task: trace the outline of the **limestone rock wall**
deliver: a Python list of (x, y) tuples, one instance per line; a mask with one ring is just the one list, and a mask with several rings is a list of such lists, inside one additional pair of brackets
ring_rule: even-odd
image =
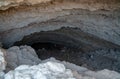
[[(63, 5), (59, 5), (61, 7), (52, 6), (46, 9), (47, 10), (42, 9), (39, 7), (35, 7), (17, 10), (15, 11), (14, 9), (7, 12), (4, 12), (0, 14), (0, 41), (4, 44), (2, 45), (8, 46), (8, 47), (12, 45), (17, 41), (19, 41), (23, 39), (23, 37), (31, 34), (37, 32), (46, 31), (50, 31), (59, 29), (63, 27), (67, 27), (78, 28), (85, 32), (89, 34), (91, 34), (100, 38), (111, 42), (116, 44), (120, 45), (120, 14), (119, 10), (109, 11), (104, 11), (100, 10), (94, 11), (85, 10), (68, 8), (63, 7), (62, 6)], [(56, 9), (57, 7), (57, 11)]]
[(87, 33), (93, 34), (101, 39), (103, 39), (119, 45), (120, 45), (120, 5), (120, 1), (118, 0), (74, 0), (1, 0), (0, 3), (1, 7), (0, 5), (0, 41), (4, 44), (2, 45), (10, 46), (14, 44), (14, 42), (22, 40), (24, 36), (29, 35), (36, 32), (54, 30), (59, 29), (62, 27), (72, 27), (76, 28), (76, 27)]

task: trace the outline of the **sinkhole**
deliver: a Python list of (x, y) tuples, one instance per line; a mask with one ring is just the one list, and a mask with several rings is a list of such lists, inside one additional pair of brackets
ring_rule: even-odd
[(36, 53), (41, 60), (47, 59), (48, 58), (53, 57), (59, 60), (64, 61), (65, 61), (76, 64), (77, 65), (86, 67), (89, 69), (94, 70), (98, 70), (107, 69), (114, 70), (120, 72), (120, 50), (120, 46), (117, 45), (107, 41), (99, 38), (95, 36), (85, 33), (79, 29), (73, 28), (60, 28), (62, 29), (52, 31), (38, 32), (34, 33), (30, 35), (25, 36), (22, 40), (16, 42), (13, 44), (18, 46), (23, 45), (28, 45), (35, 49)]

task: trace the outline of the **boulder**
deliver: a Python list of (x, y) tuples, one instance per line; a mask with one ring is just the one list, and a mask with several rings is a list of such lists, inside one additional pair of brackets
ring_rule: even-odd
[(22, 65), (34, 65), (39, 64), (41, 60), (40, 60), (36, 54), (35, 50), (29, 46), (23, 46), (17, 47), (19, 46), (16, 46), (9, 48), (6, 53), (6, 61), (8, 62), (7, 65), (7, 71), (14, 69), (19, 66)]

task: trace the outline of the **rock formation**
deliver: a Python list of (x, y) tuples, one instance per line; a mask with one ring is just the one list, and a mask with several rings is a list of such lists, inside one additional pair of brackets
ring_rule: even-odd
[(35, 65), (40, 63), (40, 60), (36, 54), (36, 53), (33, 48), (32, 48), (28, 46), (21, 46), (19, 47), (15, 46), (17, 47), (12, 47), (7, 50), (6, 53), (6, 60), (8, 63), (7, 64), (6, 71), (12, 70), (21, 65)]
[[(119, 71), (120, 64), (119, 63), (120, 57), (119, 59), (120, 41), (120, 0), (0, 0), (0, 47), (7, 48), (4, 50), (0, 48), (0, 79), (13, 79), (12, 75), (16, 73), (16, 78), (20, 78), (18, 76), (22, 75), (23, 78), (31, 78), (30, 76), (37, 78), (37, 74), (33, 75), (33, 71), (37, 72), (33, 68), (39, 69), (44, 68), (38, 72), (42, 76), (44, 76), (44, 79), (48, 79), (48, 75), (52, 79), (60, 78), (66, 79), (66, 77), (70, 79), (120, 79), (120, 74), (114, 71), (106, 70), (109, 69)], [(54, 48), (58, 46), (61, 50), (63, 54), (68, 52), (64, 49), (63, 50), (60, 48), (67, 48), (71, 49), (74, 48), (78, 53), (71, 51), (67, 50), (75, 55), (79, 57), (74, 56), (70, 57), (73, 61), (72, 57), (77, 58), (82, 58), (82, 55), (84, 60), (80, 60), (85, 63), (78, 66), (70, 63), (64, 62), (59, 61), (54, 59), (53, 60), (49, 59), (44, 61), (38, 58), (38, 54), (43, 50), (49, 51), (45, 49), (40, 49), (38, 45), (45, 43), (52, 43)], [(93, 69), (101, 69), (98, 65), (101, 65), (102, 69), (106, 67), (103, 66), (111, 66), (104, 70), (96, 71), (89, 70), (91, 66)], [(55, 72), (49, 71), (50, 65), (57, 67)], [(57, 71), (64, 69), (61, 73), (57, 73)], [(50, 72), (45, 74), (41, 71)], [(86, 61), (93, 62), (86, 64)], [(25, 73), (20, 73), (20, 71), (25, 71)], [(31, 45), (27, 47), (23, 45)], [(103, 64), (107, 61), (107, 65)], [(80, 67), (82, 66), (87, 67), (87, 68)], [(39, 48), (37, 51), (35, 48)], [(60, 69), (59, 66), (63, 66)], [(30, 70), (30, 72), (24, 70)], [(67, 69), (71, 69), (68, 72)], [(34, 48), (30, 47), (31, 46), (35, 47)], [(7, 61), (7, 66), (5, 65)]]
[(1, 0), (0, 3), (0, 9), (3, 10), (7, 9), (11, 7), (13, 7), (20, 6), (24, 4), (29, 5), (33, 5), (42, 3), (46, 3), (53, 2), (51, 3), (57, 2), (62, 3), (60, 2), (65, 2), (63, 3), (68, 2), (80, 3), (81, 8), (92, 9), (90, 10), (94, 9), (92, 10), (101, 9), (105, 9), (103, 8), (107, 9), (116, 8), (116, 5), (118, 7), (120, 1), (118, 0), (101, 0), (103, 1), (95, 0), (90, 0), (92, 1), (86, 0), (67, 0), (69, 1), (63, 0)]
[(37, 32), (55, 30), (57, 30), (63, 27), (69, 27), (78, 28), (85, 32), (93, 35), (100, 38), (116, 44), (119, 45), (120, 45), (120, 24), (119, 15), (120, 17), (119, 8), (119, 0), (110, 0), (112, 1), (106, 0), (101, 1), (97, 0), (74, 0), (76, 1), (70, 0), (45, 0), (34, 0), (36, 1), (30, 0), (2, 0), (1, 3), (1, 8), (4, 7), (12, 7), (4, 10), (1, 10), (0, 13), (0, 40), (3, 44), (4, 46), (9, 47), (13, 45), (16, 41), (19, 41), (23, 39), (23, 37), (34, 33)]
[[(3, 52), (0, 52), (1, 56), (0, 54), (0, 68), (1, 70), (0, 75), (0, 79), (17, 79), (15, 78), (23, 79), (27, 78), (32, 79), (119, 79), (120, 77), (120, 73), (114, 72), (116, 71), (111, 71), (106, 69), (99, 71), (92, 71), (86, 68), (78, 66), (74, 64), (67, 62), (64, 61), (62, 62), (53, 58), (47, 59), (42, 61), (37, 65), (32, 65), (30, 62), (29, 65), (21, 65), (17, 67), (13, 70), (11, 70), (7, 73), (4, 73), (3, 70), (5, 70), (5, 65), (6, 67), (5, 61), (5, 57), (3, 56)], [(26, 54), (30, 55), (30, 54), (34, 56), (35, 55), (30, 53), (24, 52)], [(22, 48), (25, 47), (26, 49), (26, 46), (22, 46)], [(23, 61), (20, 61), (17, 63), (21, 62)], [(6, 61), (9, 63), (11, 62)], [(13, 48), (15, 48), (14, 46)], [(28, 48), (29, 50), (29, 47)], [(30, 49), (31, 51), (31, 48)]]

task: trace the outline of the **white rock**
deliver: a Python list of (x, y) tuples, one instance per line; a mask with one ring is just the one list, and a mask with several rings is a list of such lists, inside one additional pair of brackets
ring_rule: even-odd
[(0, 72), (0, 79), (3, 79), (5, 74), (4, 72)]
[(4, 75), (4, 72), (3, 72), (6, 68), (6, 66), (5, 55), (5, 51), (2, 51), (4, 50), (0, 48), (0, 79), (3, 79)]
[(6, 62), (4, 56), (5, 58), (5, 52), (1, 51), (4, 49), (0, 49), (0, 71), (1, 71), (5, 70), (6, 66)]
[(74, 64), (64, 61), (62, 62), (58, 60), (54, 59), (56, 58), (50, 57), (52, 58), (47, 59), (41, 62), (45, 62), (44, 63), (48, 61), (49, 61), (53, 62), (51, 61), (58, 62), (64, 64), (65, 67), (71, 70), (72, 70), (72, 72), (73, 76), (77, 79), (120, 79), (120, 73), (113, 71), (108, 70), (106, 69), (99, 71), (95, 72), (97, 71), (92, 71), (84, 67), (78, 66)]
[[(54, 64), (50, 62), (47, 62), (45, 65), (45, 66), (54, 72), (57, 72), (55, 71), (60, 72), (64, 72), (65, 70), (65, 68), (63, 64), (58, 63), (54, 63)], [(60, 68), (62, 69), (59, 69)]]
[(66, 67), (62, 64), (54, 62), (49, 62), (45, 63), (42, 63), (38, 65), (31, 66), (25, 65), (20, 66), (13, 71), (11, 71), (6, 74), (5, 73), (4, 79), (75, 79), (73, 76), (72, 72), (71, 71), (71, 70), (64, 68)]

